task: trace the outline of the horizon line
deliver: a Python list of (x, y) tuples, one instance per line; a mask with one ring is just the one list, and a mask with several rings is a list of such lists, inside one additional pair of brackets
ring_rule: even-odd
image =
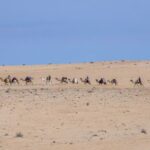
[(39, 63), (28, 64), (24, 63), (20, 64), (8, 64), (4, 65), (6, 64), (1, 64), (0, 67), (7, 67), (11, 66), (9, 67), (13, 66), (11, 67), (16, 66), (37, 66), (52, 65), (70, 65), (79, 64), (83, 64), (90, 63), (88, 64), (100, 63), (115, 62), (123, 62), (121, 63), (126, 62), (146, 62), (146, 61), (150, 62), (150, 59), (133, 59), (135, 60), (131, 59), (116, 59), (112, 60), (107, 60), (93, 61), (85, 61), (75, 62), (61, 63), (45, 63), (37, 64)]

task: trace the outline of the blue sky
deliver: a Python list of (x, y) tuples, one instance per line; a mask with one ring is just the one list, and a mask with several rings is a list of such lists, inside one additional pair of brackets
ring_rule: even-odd
[(36, 64), (82, 62), (92, 61), (113, 60), (123, 59), (134, 60), (150, 59), (150, 8), (149, 10), (150, 0), (75, 0), (27, 0), (23, 1), (19, 0), (5, 0), (0, 2), (0, 53), (1, 51), (0, 60), (0, 64), (9, 64), (13, 65), (20, 64)]

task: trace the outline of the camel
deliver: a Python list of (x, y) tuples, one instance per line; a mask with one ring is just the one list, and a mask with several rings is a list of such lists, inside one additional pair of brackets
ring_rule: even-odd
[(143, 86), (143, 83), (140, 77), (138, 79), (134, 81), (132, 80), (129, 81), (134, 84), (134, 86), (138, 85)]
[(118, 83), (116, 79), (111, 79), (113, 80), (108, 80), (109, 83), (116, 86)]
[(62, 83), (67, 83), (68, 85), (68, 78), (66, 77), (62, 77), (61, 79), (57, 78), (55, 78), (56, 80), (61, 82)]
[(4, 79), (5, 83), (9, 83), (11, 85), (16, 83), (19, 84), (19, 80), (15, 77), (11, 77), (9, 74), (8, 77)]
[(96, 79), (96, 82), (100, 85), (106, 85), (107, 83), (105, 79), (106, 78), (101, 78), (100, 80)]
[(11, 85), (12, 84), (12, 80), (10, 75), (8, 75), (4, 80), (4, 82)]
[(46, 77), (46, 84), (51, 82), (52, 77), (50, 75)]
[(68, 79), (68, 81), (74, 84), (78, 84), (79, 82), (77, 78), (72, 78), (74, 79)]
[(24, 79), (21, 78), (20, 80), (25, 81), (26, 85), (30, 83), (34, 84), (33, 83), (33, 81), (32, 83), (33, 78), (28, 76)]
[[(1, 81), (4, 82), (5, 85), (12, 85), (12, 83), (14, 83), (15, 81), (14, 79), (12, 80), (11, 76), (9, 75), (6, 78), (3, 79), (3, 78), (0, 78)], [(14, 81), (12, 82), (12, 81)]]
[(3, 78), (0, 77), (0, 81), (1, 81), (6, 85), (10, 84), (10, 80), (8, 80), (8, 78), (3, 79)]
[(15, 77), (14, 76), (11, 80), (11, 84), (15, 83), (19, 84), (19, 80)]
[(51, 81), (51, 76), (50, 75), (45, 78), (41, 78), (42, 81), (46, 82), (46, 84), (50, 83)]
[(91, 84), (89, 77), (88, 76), (84, 79), (80, 78), (81, 82), (83, 82), (85, 84)]

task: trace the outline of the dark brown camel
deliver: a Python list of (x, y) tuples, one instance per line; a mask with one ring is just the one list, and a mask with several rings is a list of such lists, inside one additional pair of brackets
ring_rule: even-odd
[(15, 83), (19, 84), (19, 80), (15, 77), (14, 76), (11, 80), (11, 84), (14, 84)]
[(21, 78), (20, 80), (24, 81), (26, 84), (26, 85), (30, 83), (33, 84), (33, 78), (29, 76), (28, 76), (24, 79)]
[(46, 84), (50, 83), (52, 78), (50, 75), (46, 77)]
[(96, 79), (96, 82), (100, 85), (107, 85), (107, 83), (105, 79), (106, 78), (101, 78), (100, 80)]

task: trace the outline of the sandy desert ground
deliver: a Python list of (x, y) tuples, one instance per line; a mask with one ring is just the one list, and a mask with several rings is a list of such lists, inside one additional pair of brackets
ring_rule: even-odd
[[(79, 150), (83, 149), (88, 150), (146, 150), (150, 148), (150, 66), (150, 61), (133, 62), (125, 61), (115, 61), (113, 62), (101, 62), (77, 64), (55, 65), (19, 66), (0, 66), (0, 77), (5, 77), (8, 75), (15, 76), (19, 78), (27, 76), (32, 76), (34, 79), (34, 85), (26, 85), (22, 83), (18, 85), (7, 86), (0, 82), (0, 150)], [(88, 75), (92, 81), (92, 85), (85, 85), (81, 83), (77, 85), (69, 84), (61, 84), (53, 79), (62, 76), (82, 78)], [(107, 79), (117, 78), (118, 82), (118, 86), (107, 85), (102, 87), (95, 82), (95, 78), (105, 77)], [(143, 87), (134, 86), (130, 83), (130, 79), (136, 79), (140, 76), (142, 78), (144, 85)], [(40, 77), (45, 77), (50, 74), (52, 77), (52, 83), (48, 85), (41, 81)]]

